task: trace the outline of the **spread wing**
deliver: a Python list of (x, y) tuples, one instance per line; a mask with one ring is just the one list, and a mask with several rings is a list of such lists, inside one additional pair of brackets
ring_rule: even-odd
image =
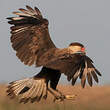
[(8, 23), (14, 26), (11, 27), (11, 40), (13, 49), (17, 52), (16, 53), (17, 57), (25, 64), (30, 66), (35, 63), (36, 63), (36, 67), (37, 65), (38, 67), (37, 62), (41, 55), (42, 55), (47, 51), (52, 48), (56, 48), (50, 37), (48, 29), (48, 20), (43, 18), (39, 9), (35, 7), (33, 10), (30, 6), (26, 6), (27, 10), (25, 9), (20, 8), (19, 11), (21, 12), (12, 12), (17, 15), (19, 16), (17, 17), (11, 17), (6, 19), (9, 19)]
[(81, 80), (81, 84), (84, 89), (86, 80), (86, 78), (90, 86), (94, 85), (93, 84), (93, 78), (98, 84), (98, 79), (97, 75), (101, 76), (100, 72), (94, 67), (93, 62), (89, 57), (83, 54), (78, 54), (80, 53), (76, 54), (75, 54), (67, 58), (63, 58), (65, 59), (63, 60), (72, 59), (73, 62), (70, 62), (69, 65), (70, 65), (65, 73), (66, 76), (67, 74), (67, 77), (68, 81), (72, 80), (72, 84), (73, 86), (78, 78), (78, 76)]
[[(86, 79), (87, 79), (90, 86), (94, 85), (93, 84), (93, 78), (98, 84), (98, 77), (97, 75), (101, 76), (100, 72), (94, 67), (93, 62), (89, 57), (82, 53), (76, 53), (72, 54), (68, 53), (66, 49), (61, 49), (63, 50), (57, 50), (55, 54), (54, 52), (54, 56), (53, 54), (49, 56), (52, 56), (48, 59), (50, 59), (49, 61), (44, 63), (45, 64), (44, 66), (51, 68), (60, 70), (63, 73), (67, 76), (68, 81), (72, 80), (72, 84), (73, 86), (78, 78), (78, 76), (81, 80), (81, 84), (83, 88), (85, 85)], [(46, 58), (44, 61), (47, 60)]]

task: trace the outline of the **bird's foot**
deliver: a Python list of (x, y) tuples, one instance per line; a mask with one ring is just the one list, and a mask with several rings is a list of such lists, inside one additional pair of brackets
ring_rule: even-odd
[(58, 101), (64, 101), (65, 99), (70, 100), (74, 100), (77, 95), (64, 95), (58, 90), (54, 90), (60, 94), (60, 95), (55, 94), (49, 87), (48, 90), (54, 97), (54, 98), (53, 102)]
[(63, 101), (65, 99), (70, 100), (74, 100), (75, 99), (77, 95), (63, 95), (63, 93), (57, 89), (54, 91), (57, 91), (60, 95), (60, 97), (58, 97), (58, 101), (60, 98), (60, 101)]
[(61, 95), (59, 96), (54, 96), (54, 98), (53, 102), (60, 101), (64, 101), (65, 99), (68, 100), (75, 100), (75, 99), (77, 95)]
[(66, 99), (65, 95), (61, 95), (59, 96), (55, 96), (53, 102), (58, 101), (56, 100), (60, 101), (64, 101), (65, 97)]

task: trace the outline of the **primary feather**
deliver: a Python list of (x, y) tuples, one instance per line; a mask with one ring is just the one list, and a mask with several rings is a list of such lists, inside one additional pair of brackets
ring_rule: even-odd
[(38, 66), (37, 63), (38, 60), (41, 55), (42, 55), (51, 48), (55, 48), (55, 46), (50, 37), (48, 30), (48, 20), (44, 19), (41, 14), (39, 10), (35, 7), (35, 10), (28, 6), (26, 6), (28, 10), (20, 8), (19, 10), (22, 12), (15, 12), (13, 13), (20, 16), (18, 17), (7, 18), (11, 21), (9, 21), (7, 22), (15, 26), (12, 26), (11, 29), (11, 34), (12, 34), (11, 38), (12, 46), (17, 53), (16, 54), (21, 61), (25, 64), (31, 66), (32, 64), (36, 64), (36, 66)]

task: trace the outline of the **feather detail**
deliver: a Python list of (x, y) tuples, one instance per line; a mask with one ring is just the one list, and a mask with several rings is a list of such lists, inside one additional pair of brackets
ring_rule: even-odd
[(32, 16), (35, 14), (25, 9), (21, 8), (19, 10), (25, 14), (28, 14)]
[(93, 70), (91, 73), (95, 81), (98, 83), (98, 78), (95, 72)]
[[(37, 79), (31, 78), (26, 78), (26, 79), (15, 81), (11, 83), (10, 84), (8, 87), (8, 91), (7, 89), (8, 94), (11, 98), (18, 97), (18, 98), (20, 101), (20, 103), (26, 103), (30, 100), (32, 102), (37, 101), (35, 100), (40, 101), (40, 99), (46, 95), (46, 91), (47, 87), (46, 89), (46, 84), (44, 79), (39, 79), (41, 78)], [(42, 93), (45, 92), (44, 94)], [(36, 98), (37, 96), (37, 100)]]
[(75, 74), (72, 79), (72, 85), (74, 85), (76, 81), (80, 74), (81, 68), (75, 73)]
[(30, 6), (26, 5), (26, 7), (28, 10), (29, 11), (32, 13), (36, 13), (35, 12)]
[(31, 17), (31, 15), (25, 13), (21, 13), (17, 11), (12, 13), (20, 16), (23, 16), (26, 17), (24, 16)]
[(88, 69), (87, 64), (87, 62), (85, 60), (85, 66), (81, 79), (81, 84), (84, 89), (85, 86), (86, 78), (88, 70), (87, 67)]
[(9, 20), (8, 23), (15, 26), (12, 26), (11, 29), (11, 33), (12, 35), (10, 41), (11, 39), (12, 46), (13, 48), (16, 52), (17, 57), (26, 65), (28, 65), (30, 66), (34, 64), (37, 66), (39, 66), (37, 61), (40, 61), (37, 59), (41, 57), (41, 55), (42, 55), (50, 49), (52, 48), (56, 48), (50, 37), (48, 30), (48, 20), (44, 19), (41, 14), (41, 13), (38, 8), (32, 9), (31, 7), (27, 6), (26, 7), (27, 9), (20, 8), (19, 11), (12, 12), (17, 15), (19, 16), (17, 17), (12, 17), (6, 18)]
[(90, 86), (92, 87), (92, 83), (93, 85), (92, 81), (92, 77), (90, 73), (87, 73), (87, 79)]

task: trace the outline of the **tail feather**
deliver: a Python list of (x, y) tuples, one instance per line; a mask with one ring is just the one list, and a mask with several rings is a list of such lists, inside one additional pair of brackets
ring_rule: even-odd
[[(36, 94), (33, 94), (33, 98), (32, 96), (31, 100), (32, 104), (34, 101), (39, 101), (40, 100), (42, 95), (42, 91), (43, 87), (42, 88), (43, 84), (41, 83), (40, 83), (37, 89)], [(38, 94), (38, 95), (37, 96), (37, 94)]]
[(26, 79), (15, 81), (10, 83), (8, 87), (7, 94), (8, 92), (8, 97), (9, 95), (11, 99), (12, 98), (19, 97), (17, 98), (21, 101), (19, 102), (27, 103), (29, 101), (33, 102), (36, 101), (40, 101), (42, 97), (43, 98), (47, 98), (44, 96), (47, 96), (47, 87), (45, 79), (41, 78), (36, 79), (34, 78), (26, 78)]
[[(22, 96), (24, 97), (28, 97), (28, 99), (30, 95), (32, 98), (32, 93), (35, 93), (36, 92), (37, 84), (33, 84), (32, 88), (27, 92), (29, 93), (26, 93)], [(36, 86), (35, 87), (35, 85), (36, 85)]]
[[(25, 89), (27, 82), (29, 79), (23, 81), (22, 80), (18, 81), (13, 84), (12, 89), (15, 94), (15, 95), (19, 95), (21, 92), (22, 91)], [(20, 83), (20, 81), (21, 81), (21, 82)], [(17, 85), (17, 83), (18, 83), (18, 84)], [(28, 86), (27, 85), (27, 87), (28, 87)]]

